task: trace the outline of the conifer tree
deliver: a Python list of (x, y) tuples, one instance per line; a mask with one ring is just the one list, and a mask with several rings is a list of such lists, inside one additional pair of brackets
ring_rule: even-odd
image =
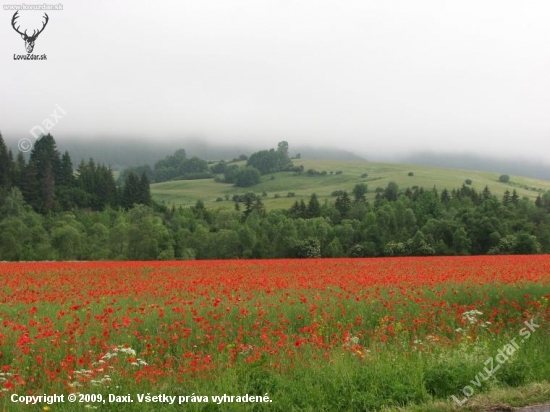
[(129, 174), (127, 179), (126, 179), (122, 195), (121, 204), (126, 209), (132, 209), (133, 205), (139, 202), (140, 194), (140, 182), (139, 177), (133, 172)]
[(10, 159), (10, 155), (1, 133), (0, 134), (0, 188), (8, 188), (11, 186), (12, 182), (11, 172), (13, 167), (13, 159)]
[(311, 218), (320, 217), (321, 215), (321, 207), (316, 194), (314, 193), (313, 193), (310, 198), (309, 202), (307, 206), (306, 215), (307, 218)]
[(149, 206), (151, 206), (152, 202), (150, 190), (150, 185), (149, 180), (144, 171), (141, 176), (139, 184), (140, 190), (139, 194), (138, 203), (143, 204)]
[(509, 204), (511, 200), (510, 197), (510, 191), (507, 189), (504, 194), (503, 197), (502, 202), (505, 206)]
[(65, 151), (61, 158), (61, 163), (60, 174), (58, 184), (60, 186), (66, 186), (70, 187), (73, 186), (75, 180), (74, 177), (73, 165), (68, 151)]
[(46, 213), (52, 211), (55, 206), (55, 179), (52, 167), (50, 163), (47, 163), (43, 178), (40, 186), (41, 192), (41, 205), (40, 210)]
[(35, 162), (30, 162), (25, 168), (22, 175), (21, 184), (21, 190), (24, 198), (27, 203), (36, 211), (40, 211), (40, 204), (41, 198), (39, 190), (39, 182), (37, 176), (37, 170)]

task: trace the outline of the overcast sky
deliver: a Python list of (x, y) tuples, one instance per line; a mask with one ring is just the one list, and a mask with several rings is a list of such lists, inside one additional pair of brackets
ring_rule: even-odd
[[(28, 130), (50, 116), (57, 104), (67, 113), (50, 132), (59, 140), (80, 137), (139, 135), (155, 141), (199, 135), (212, 142), (265, 142), (272, 147), (285, 138), (292, 144), (333, 145), (365, 154), (429, 150), (529, 156), (550, 161), (550, 8), (549, 0), (512, 1), (500, 0), (328, 1), (272, 0), (82, 1), (61, 0), (63, 11), (49, 11), (49, 24), (36, 40), (34, 54), (47, 54), (47, 61), (15, 61), (13, 54), (26, 54), (24, 42), (10, 25), (14, 11), (0, 10), (0, 130), (5, 137), (29, 135)], [(40, 28), (42, 11), (21, 11), (19, 21), (22, 28)]]

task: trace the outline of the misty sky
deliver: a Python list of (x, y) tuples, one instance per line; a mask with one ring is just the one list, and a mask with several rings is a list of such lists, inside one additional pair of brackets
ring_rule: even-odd
[[(136, 135), (157, 141), (201, 135), (210, 142), (264, 142), (271, 147), (284, 138), (292, 144), (332, 145), (362, 154), (404, 152), (408, 150), (465, 151), (495, 155), (531, 156), (550, 161), (550, 1), (516, 1), (496, 0), (470, 1), (419, 0), (411, 1), (188, 0), (168, 1), (62, 1), (63, 11), (49, 11), (50, 23), (36, 41), (34, 54), (47, 54), (47, 61), (14, 61), (13, 54), (26, 54), (23, 39), (11, 28), (12, 11), (0, 10), (0, 130), (5, 138), (27, 136), (30, 128), (46, 119), (58, 103), (67, 113), (51, 131), (58, 140)], [(20, 21), (21, 27), (39, 28), (42, 12), (22, 11)], [(25, 0), (25, 4), (58, 4), (50, 0)]]

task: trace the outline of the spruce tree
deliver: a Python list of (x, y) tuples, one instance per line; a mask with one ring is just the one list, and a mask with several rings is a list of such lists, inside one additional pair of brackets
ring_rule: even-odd
[(138, 176), (133, 172), (129, 174), (127, 179), (126, 179), (122, 195), (121, 204), (126, 209), (132, 209), (133, 205), (139, 202), (140, 192), (140, 181)]
[(335, 204), (335, 208), (339, 211), (341, 217), (344, 218), (346, 217), (348, 213), (351, 208), (351, 201), (346, 191), (341, 196), (337, 197)]
[(23, 196), (25, 200), (35, 211), (39, 211), (40, 209), (41, 198), (39, 190), (39, 182), (37, 176), (37, 170), (35, 162), (30, 162), (25, 168), (22, 175), (21, 184), (21, 189)]
[(300, 206), (298, 200), (296, 200), (292, 206), (289, 211), (290, 217), (294, 218), (298, 218), (303, 216), (300, 216)]
[(510, 191), (507, 189), (504, 194), (503, 197), (502, 202), (505, 206), (509, 204), (511, 200), (510, 197)]
[(449, 194), (448, 190), (447, 189), (443, 189), (441, 193), (441, 201), (442, 203), (446, 203), (450, 201), (451, 200)]
[(61, 173), (61, 166), (60, 155), (56, 147), (55, 139), (49, 134), (37, 140), (31, 152), (29, 163), (35, 163), (36, 167), (38, 181), (42, 183), (48, 164), (51, 165), (52, 170), (56, 183), (59, 181)]
[[(115, 206), (118, 204), (117, 197), (116, 184), (111, 169), (103, 165), (99, 165), (95, 168), (94, 179), (94, 191), (96, 199), (97, 199), (95, 207), (98, 210), (102, 210), (108, 205)], [(135, 203), (142, 203), (138, 197)]]
[(54, 209), (55, 205), (55, 179), (52, 166), (48, 163), (44, 172), (44, 176), (41, 183), (40, 187), (41, 191), (41, 211), (47, 213)]
[(10, 158), (8, 150), (1, 133), (0, 134), (0, 188), (8, 188), (12, 185), (11, 178), (11, 171), (13, 162)]
[(145, 172), (143, 172), (139, 183), (140, 190), (139, 193), (138, 203), (143, 204), (149, 206), (151, 206), (152, 202), (150, 190), (150, 185), (149, 180)]
[(314, 193), (313, 193), (310, 198), (307, 208), (306, 214), (307, 218), (311, 218), (320, 217), (321, 215), (321, 208), (316, 194)]
[(253, 193), (247, 193), (245, 196), (245, 202), (244, 200), (245, 208), (243, 215), (243, 220), (247, 220), (246, 219), (252, 212), (254, 208), (254, 204), (255, 196)]
[(260, 217), (264, 218), (266, 215), (266, 210), (265, 206), (262, 201), (260, 197), (256, 197), (256, 200), (254, 204), (253, 209), (255, 211), (259, 214)]
[(14, 165), (13, 169), (12, 178), (13, 185), (18, 187), (21, 188), (22, 184), (22, 180), (24, 171), (26, 167), (26, 162), (24, 156), (22, 152), (18, 152)]
[(61, 158), (61, 166), (59, 179), (58, 184), (60, 186), (65, 186), (69, 187), (73, 186), (74, 182), (74, 176), (73, 165), (68, 151), (65, 151)]

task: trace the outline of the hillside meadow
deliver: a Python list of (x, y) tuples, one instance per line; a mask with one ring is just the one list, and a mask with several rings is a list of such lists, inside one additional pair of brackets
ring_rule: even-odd
[[(268, 210), (283, 208), (289, 208), (297, 199), (307, 201), (312, 193), (316, 193), (321, 203), (325, 200), (334, 201), (331, 192), (338, 190), (347, 190), (349, 194), (357, 183), (367, 183), (369, 190), (367, 198), (371, 202), (374, 198), (376, 188), (385, 188), (389, 182), (396, 182), (401, 190), (415, 186), (430, 188), (435, 186), (438, 190), (460, 188), (466, 179), (472, 180), (471, 186), (481, 192), (487, 185), (492, 193), (500, 198), (508, 188), (510, 192), (515, 189), (520, 196), (534, 200), (539, 194), (550, 190), (550, 181), (512, 175), (509, 184), (498, 182), (499, 173), (401, 164), (375, 163), (359, 161), (317, 160), (292, 160), (296, 166), (304, 165), (304, 174), (298, 175), (292, 172), (281, 172), (262, 176), (260, 184), (247, 188), (239, 188), (229, 184), (218, 183), (211, 179), (170, 181), (151, 185), (151, 192), (154, 199), (169, 206), (189, 206), (195, 204), (198, 199), (202, 200), (207, 208), (233, 208), (232, 195), (250, 192), (261, 194), (265, 191), (267, 195), (262, 200)], [(309, 169), (328, 172), (325, 176), (308, 176), (305, 172)], [(294, 192), (295, 197), (287, 197), (288, 192)], [(224, 198), (229, 195), (229, 202)], [(343, 173), (336, 175), (337, 170)], [(223, 201), (215, 201), (220, 197)], [(411, 171), (414, 176), (408, 176)], [(238, 166), (246, 163), (239, 162)], [(368, 177), (361, 177), (366, 173)]]

